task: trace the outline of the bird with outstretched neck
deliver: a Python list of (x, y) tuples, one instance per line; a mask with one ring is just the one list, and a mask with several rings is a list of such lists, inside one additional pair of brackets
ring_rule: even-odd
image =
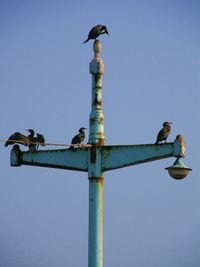
[(108, 31), (105, 25), (99, 25), (101, 24), (94, 26), (90, 31), (88, 35), (88, 37), (83, 43), (83, 44), (87, 42), (92, 39), (96, 39), (99, 35), (107, 33), (105, 34), (109, 35)]
[(157, 136), (157, 140), (156, 140), (155, 144), (158, 144), (160, 142), (165, 141), (166, 144), (166, 141), (170, 133), (171, 128), (170, 124), (173, 124), (170, 122), (164, 122), (163, 125), (163, 127), (159, 132)]
[[(85, 137), (85, 132), (84, 132), (87, 128), (82, 127), (79, 129), (79, 133), (72, 138), (71, 144), (78, 145), (82, 143), (84, 141)], [(69, 149), (73, 150), (74, 148), (74, 146), (70, 146)]]

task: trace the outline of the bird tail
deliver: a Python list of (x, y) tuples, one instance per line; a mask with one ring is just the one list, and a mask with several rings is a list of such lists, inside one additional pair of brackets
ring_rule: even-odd
[(89, 39), (86, 39), (83, 43), (83, 44), (89, 41)]

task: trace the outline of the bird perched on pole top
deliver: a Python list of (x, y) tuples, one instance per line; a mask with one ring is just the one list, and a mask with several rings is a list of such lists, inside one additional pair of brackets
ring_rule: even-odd
[(109, 35), (108, 31), (105, 25), (99, 25), (101, 24), (94, 26), (90, 31), (88, 35), (88, 38), (82, 43), (85, 43), (92, 39), (96, 39), (99, 35), (107, 33), (105, 34)]
[(155, 144), (158, 144), (160, 142), (165, 141), (166, 144), (166, 141), (170, 133), (171, 128), (170, 124), (173, 124), (170, 122), (164, 122), (163, 125), (163, 127), (159, 132), (157, 136), (157, 140), (156, 140)]
[[(79, 134), (75, 135), (72, 139), (71, 144), (80, 144), (84, 141), (85, 137), (85, 133), (84, 131), (88, 128), (81, 127), (79, 130)], [(68, 148), (73, 150), (74, 146), (71, 146)]]

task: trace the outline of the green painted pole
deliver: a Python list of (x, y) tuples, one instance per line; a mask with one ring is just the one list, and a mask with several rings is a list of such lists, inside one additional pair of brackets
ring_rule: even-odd
[(94, 53), (94, 57), (90, 64), (90, 72), (92, 75), (92, 107), (90, 115), (90, 123), (89, 143), (92, 145), (89, 156), (88, 168), (89, 188), (89, 227), (88, 250), (88, 267), (103, 267), (103, 176), (101, 160), (101, 153), (95, 147), (104, 145), (104, 119), (102, 109), (102, 76), (104, 69), (103, 61), (100, 58), (101, 44), (99, 40), (95, 40), (93, 47)]

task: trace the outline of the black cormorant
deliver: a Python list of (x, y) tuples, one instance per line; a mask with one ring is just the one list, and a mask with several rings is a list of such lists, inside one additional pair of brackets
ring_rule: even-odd
[[(79, 130), (79, 134), (75, 135), (72, 139), (71, 144), (80, 144), (84, 141), (85, 137), (85, 133), (84, 131), (88, 128), (81, 127)], [(69, 149), (73, 149), (74, 147), (75, 146), (70, 146)]]
[(30, 143), (28, 145), (30, 151), (33, 151), (38, 149), (39, 147), (39, 145), (45, 146), (45, 139), (43, 135), (38, 133), (36, 133), (37, 137), (36, 135), (35, 137), (35, 133), (33, 129), (29, 129), (27, 130), (30, 134), (29, 133), (28, 137)]
[(33, 136), (35, 135), (35, 133), (33, 129), (29, 129), (27, 130), (30, 134), (27, 136), (26, 136), (18, 132), (16, 132), (10, 136), (6, 143), (5, 142), (5, 147), (9, 146), (7, 145), (12, 145), (16, 143), (21, 144), (27, 146), (28, 146), (30, 151), (37, 150), (39, 146), (40, 145), (45, 146), (45, 139), (43, 135), (37, 133), (37, 136)]
[(167, 139), (170, 133), (171, 128), (170, 124), (173, 124), (169, 122), (164, 122), (163, 124), (163, 128), (160, 130), (157, 136), (157, 140), (156, 140), (155, 144), (158, 144), (160, 142), (165, 141), (166, 144), (166, 139)]
[(105, 34), (105, 33), (109, 35), (109, 34), (105, 25), (97, 25), (93, 27), (90, 31), (88, 35), (87, 41), (86, 39), (83, 43), (85, 43), (89, 41), (91, 39), (96, 39), (99, 35), (104, 34)]

